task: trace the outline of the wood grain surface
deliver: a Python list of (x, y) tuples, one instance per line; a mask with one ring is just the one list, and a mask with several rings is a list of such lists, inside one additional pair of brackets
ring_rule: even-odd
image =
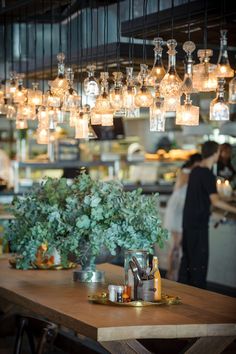
[[(32, 312), (98, 341), (107, 341), (146, 338), (187, 338), (223, 336), (236, 336), (236, 299), (163, 279), (163, 292), (170, 295), (180, 296), (183, 304), (167, 306), (155, 306), (140, 308), (129, 308), (91, 304), (88, 300), (88, 296), (107, 289), (107, 284), (91, 284), (73, 282), (73, 270), (32, 270), (24, 271), (11, 269), (7, 259), (0, 259), (0, 297), (23, 307)], [(105, 270), (106, 280), (108, 284), (123, 284), (123, 269), (110, 264), (104, 264), (97, 267), (101, 270)]]

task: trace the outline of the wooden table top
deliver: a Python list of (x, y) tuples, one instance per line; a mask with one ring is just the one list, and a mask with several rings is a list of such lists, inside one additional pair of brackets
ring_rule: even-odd
[[(179, 338), (213, 336), (236, 336), (236, 298), (234, 298), (199, 289), (163, 279), (163, 292), (167, 294), (181, 297), (183, 304), (167, 306), (155, 306), (140, 308), (107, 306), (89, 303), (88, 296), (103, 289), (104, 285), (80, 283), (73, 281), (72, 270), (62, 270), (58, 271), (46, 270), (32, 270), (24, 271), (11, 269), (7, 259), (0, 259), (0, 297), (8, 300), (13, 303), (24, 307), (31, 312), (42, 316), (52, 321), (98, 341), (107, 341), (140, 338)], [(110, 284), (121, 284), (123, 279), (123, 269), (110, 264), (104, 264), (97, 267), (101, 270), (105, 270), (106, 281)]]

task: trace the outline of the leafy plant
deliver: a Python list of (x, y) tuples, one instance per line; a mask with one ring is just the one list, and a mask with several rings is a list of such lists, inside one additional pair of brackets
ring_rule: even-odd
[(162, 229), (157, 206), (157, 195), (149, 196), (142, 195), (141, 189), (131, 192), (125, 192), (121, 184), (115, 181), (108, 182), (94, 181), (89, 175), (81, 174), (69, 187), (65, 179), (47, 179), (38, 187), (25, 196), (15, 199), (12, 208), (15, 218), (9, 225), (8, 240), (10, 241), (12, 250), (21, 256), (17, 261), (17, 268), (27, 269), (35, 260), (37, 251), (42, 244), (49, 245), (47, 250), (49, 254), (55, 249), (60, 253), (63, 265), (66, 265), (69, 254), (73, 254), (83, 266), (94, 265), (96, 256), (99, 255), (101, 249), (105, 247), (111, 254), (115, 255), (118, 246), (124, 249), (145, 249), (152, 253), (154, 243), (163, 244), (163, 239), (167, 237), (166, 231)]

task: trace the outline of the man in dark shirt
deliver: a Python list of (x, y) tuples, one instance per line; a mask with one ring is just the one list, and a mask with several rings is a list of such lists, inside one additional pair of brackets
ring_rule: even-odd
[(219, 199), (216, 187), (216, 178), (211, 171), (213, 166), (217, 162), (219, 155), (219, 145), (213, 141), (206, 141), (202, 147), (202, 157), (203, 159), (199, 167), (195, 167), (190, 174), (185, 203), (183, 215), (183, 253), (179, 275), (179, 282), (188, 284), (202, 288), (206, 288), (206, 282), (209, 250), (208, 229), (211, 203), (214, 206), (230, 212), (236, 213), (236, 208)]

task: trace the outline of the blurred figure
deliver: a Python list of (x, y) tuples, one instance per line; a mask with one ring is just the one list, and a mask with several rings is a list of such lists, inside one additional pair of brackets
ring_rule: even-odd
[(210, 211), (211, 205), (229, 212), (236, 213), (236, 207), (230, 205), (219, 198), (216, 186), (216, 177), (212, 171), (213, 166), (218, 160), (220, 151), (219, 150), (219, 145), (213, 141), (207, 141), (202, 146), (202, 160), (199, 166), (192, 169), (189, 179), (183, 214), (183, 239), (182, 243), (183, 247), (183, 254), (181, 262), (178, 281), (183, 283), (202, 288), (206, 288), (206, 283), (208, 266), (209, 250), (209, 227)]
[(168, 259), (168, 268), (167, 272), (166, 277), (171, 280), (177, 281), (179, 268), (180, 264), (181, 254), (182, 231), (183, 211), (184, 204), (185, 200), (189, 175), (191, 171), (194, 167), (198, 166), (202, 159), (200, 154), (197, 153), (190, 156), (189, 160), (183, 165), (177, 177), (173, 193), (168, 201), (166, 211), (165, 213), (164, 226), (171, 234), (171, 247)]
[(229, 143), (225, 143), (221, 145), (220, 146), (220, 152), (219, 159), (217, 165), (217, 176), (221, 177), (230, 181), (233, 179), (236, 173), (236, 172), (231, 162), (232, 152), (232, 148), (230, 144)]

